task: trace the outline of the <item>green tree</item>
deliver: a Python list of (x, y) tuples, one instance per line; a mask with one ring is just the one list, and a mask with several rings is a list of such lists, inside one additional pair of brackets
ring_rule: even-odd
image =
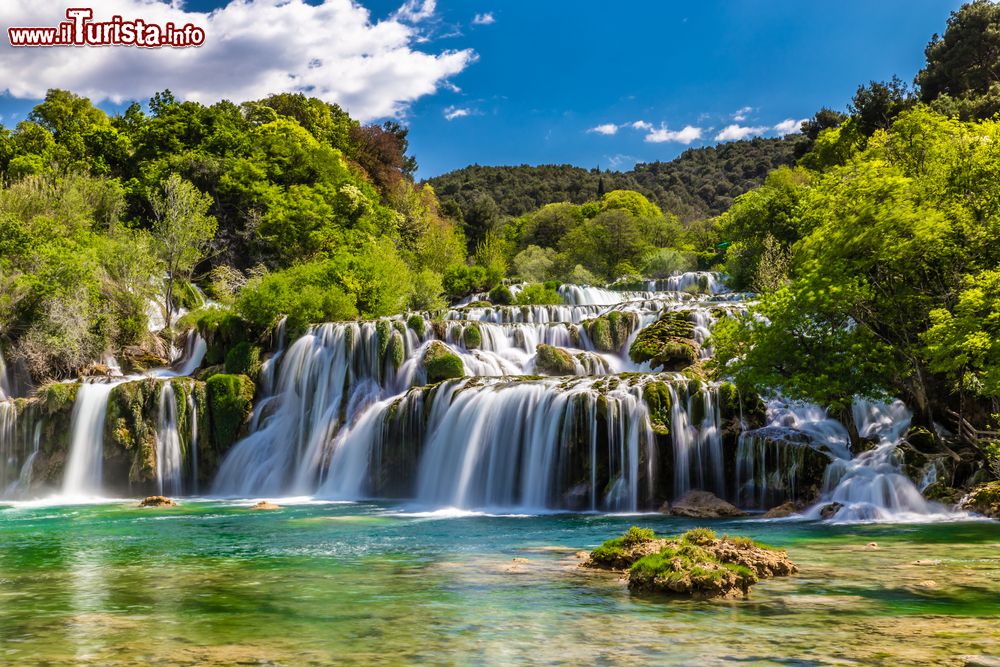
[(175, 308), (174, 297), (178, 282), (190, 280), (195, 267), (202, 258), (217, 229), (217, 220), (207, 213), (213, 202), (211, 197), (198, 191), (193, 185), (176, 174), (172, 174), (161, 185), (158, 191), (150, 192), (149, 201), (153, 216), (152, 230), (157, 246), (157, 251), (165, 266), (166, 277), (163, 295), (166, 327), (170, 328)]

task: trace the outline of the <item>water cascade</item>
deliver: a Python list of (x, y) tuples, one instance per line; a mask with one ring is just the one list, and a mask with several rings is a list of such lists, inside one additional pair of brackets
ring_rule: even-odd
[(159, 400), (159, 422), (156, 437), (156, 467), (159, 495), (178, 495), (181, 491), (182, 457), (180, 438), (177, 419), (177, 407), (172, 382), (163, 382)]
[(71, 419), (71, 432), (70, 445), (63, 483), (63, 494), (68, 497), (90, 497), (99, 495), (101, 491), (103, 464), (104, 423), (109, 396), (115, 385), (111, 383), (85, 382), (79, 385)]

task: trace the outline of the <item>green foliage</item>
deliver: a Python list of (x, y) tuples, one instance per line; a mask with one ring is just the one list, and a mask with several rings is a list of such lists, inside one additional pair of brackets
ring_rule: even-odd
[(669, 371), (679, 371), (697, 362), (699, 356), (697, 344), (693, 340), (693, 324), (688, 311), (667, 312), (656, 322), (640, 331), (629, 348), (629, 356), (636, 363), (650, 362), (651, 368)]
[(462, 264), (453, 266), (446, 270), (443, 276), (443, 287), (448, 294), (454, 297), (466, 296), (475, 292), (491, 289), (496, 283), (491, 283), (486, 270), (481, 266), (469, 266)]
[(547, 287), (543, 284), (536, 283), (527, 285), (518, 292), (513, 302), (518, 305), (543, 305), (562, 304), (564, 302), (560, 294), (554, 289)]
[(680, 251), (670, 248), (659, 248), (651, 253), (644, 259), (642, 272), (643, 276), (653, 279), (663, 279), (677, 274), (695, 270), (698, 264), (692, 253)]
[(471, 323), (466, 326), (463, 332), (463, 343), (467, 349), (479, 349), (482, 344), (482, 339), (480, 329), (478, 325), (474, 323)]
[(532, 282), (543, 282), (551, 278), (554, 274), (556, 266), (557, 252), (551, 247), (544, 248), (534, 245), (530, 245), (513, 257), (513, 263), (516, 275), (524, 280)]
[(509, 305), (514, 303), (514, 298), (509, 288), (505, 285), (501, 284), (492, 289), (489, 293), (489, 299), (491, 303), (498, 305)]
[(255, 385), (251, 379), (243, 375), (215, 374), (206, 381), (212, 440), (217, 452), (224, 452), (237, 440), (241, 427), (250, 416)]
[(425, 329), (425, 321), (420, 315), (414, 314), (407, 319), (407, 326), (419, 336), (423, 336)]
[(235, 375), (244, 375), (253, 378), (259, 375), (261, 367), (260, 348), (246, 341), (242, 341), (233, 346), (226, 354), (224, 367), (225, 373)]
[(605, 541), (591, 553), (592, 560), (598, 563), (613, 565), (625, 556), (625, 551), (641, 544), (647, 543), (656, 538), (653, 530), (631, 526), (622, 536)]
[(356, 302), (339, 284), (337, 274), (340, 264), (329, 260), (300, 264), (289, 269), (251, 279), (237, 297), (236, 304), (237, 312), (250, 323), (261, 329), (268, 329), (283, 316), (287, 316), (287, 326), (290, 332), (301, 332), (311, 323), (350, 319), (356, 317), (358, 313)]
[(446, 304), (442, 296), (444, 290), (441, 275), (430, 269), (423, 269), (413, 275), (412, 290), (409, 297), (408, 305), (411, 310), (432, 310), (443, 308)]

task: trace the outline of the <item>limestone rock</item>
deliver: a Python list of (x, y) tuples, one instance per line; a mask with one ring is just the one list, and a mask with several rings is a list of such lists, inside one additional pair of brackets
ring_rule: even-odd
[(140, 507), (175, 507), (177, 504), (174, 500), (164, 496), (150, 496), (143, 499), (140, 503)]
[(281, 506), (270, 502), (262, 500), (250, 507), (251, 510), (274, 510), (281, 509)]
[(719, 498), (710, 492), (698, 490), (688, 492), (678, 500), (671, 504), (670, 511), (671, 515), (695, 518), (714, 518), (743, 516), (744, 512), (728, 502)]

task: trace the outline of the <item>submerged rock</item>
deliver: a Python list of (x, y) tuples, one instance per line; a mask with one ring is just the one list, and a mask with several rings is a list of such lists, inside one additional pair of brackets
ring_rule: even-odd
[(281, 506), (267, 501), (260, 501), (249, 508), (252, 510), (274, 510), (281, 509)]
[(843, 507), (843, 504), (838, 502), (831, 502), (821, 508), (820, 515), (821, 519), (826, 520), (833, 518)]
[(977, 513), (996, 519), (1000, 519), (1000, 481), (994, 481), (977, 486), (960, 501), (960, 508)]
[(172, 507), (177, 505), (176, 501), (170, 498), (163, 496), (150, 496), (143, 499), (140, 503), (140, 507)]
[(747, 596), (753, 584), (763, 578), (790, 575), (798, 570), (784, 551), (771, 548), (744, 537), (716, 537), (715, 532), (702, 528), (696, 528), (676, 538), (656, 538), (652, 530), (633, 527), (620, 537), (609, 540), (593, 551), (583, 567), (624, 571), (630, 590), (636, 592), (656, 592), (702, 599)]
[(805, 508), (803, 503), (792, 501), (788, 501), (780, 505), (769, 509), (763, 516), (763, 518), (784, 518), (801, 512)]
[(730, 503), (719, 498), (710, 492), (698, 490), (691, 490), (668, 507), (671, 515), (695, 518), (714, 518), (743, 516), (745, 513)]

